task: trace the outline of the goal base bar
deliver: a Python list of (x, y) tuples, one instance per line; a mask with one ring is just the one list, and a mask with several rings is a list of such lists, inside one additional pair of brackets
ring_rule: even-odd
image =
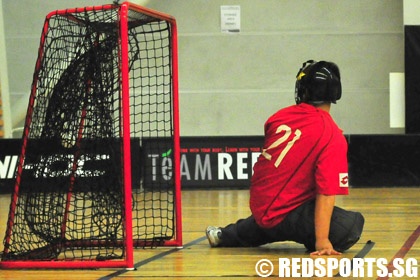
[(121, 268), (134, 269), (134, 265), (126, 262), (127, 261), (112, 261), (112, 263), (108, 262), (88, 261), (74, 261), (70, 262), (60, 261), (2, 261), (0, 264), (0, 269), (38, 269), (42, 268), (51, 269), (85, 269), (108, 268)]

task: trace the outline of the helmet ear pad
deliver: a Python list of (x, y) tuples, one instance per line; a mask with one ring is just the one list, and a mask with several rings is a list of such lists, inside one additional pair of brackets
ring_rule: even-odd
[(331, 62), (321, 61), (319, 62), (313, 62), (307, 66), (304, 65), (298, 73), (297, 78), (295, 92), (296, 103), (306, 102), (311, 103), (315, 103), (330, 102), (334, 103), (341, 98), (342, 93), (340, 77), (340, 72), (338, 66)]

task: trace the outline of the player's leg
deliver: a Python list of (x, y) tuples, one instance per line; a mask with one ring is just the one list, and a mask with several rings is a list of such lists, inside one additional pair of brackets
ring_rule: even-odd
[[(353, 246), (360, 238), (363, 229), (364, 219), (360, 213), (346, 210), (335, 206), (332, 214), (329, 238), (334, 248), (338, 251), (342, 252)], [(315, 201), (313, 200), (304, 204), (287, 215), (283, 224), (288, 226), (288, 230), (291, 234), (291, 240), (305, 245), (306, 248), (310, 251), (315, 251), (315, 225), (314, 221)]]
[(275, 241), (269, 231), (266, 230), (257, 225), (253, 216), (247, 217), (249, 218), (239, 220), (235, 223), (230, 224), (223, 228), (213, 227), (211, 226), (207, 228), (206, 233), (209, 242), (212, 247), (253, 247), (258, 246), (269, 243)]
[(329, 237), (331, 242), (336, 250), (342, 252), (348, 249), (354, 245), (360, 238), (363, 230), (364, 224), (364, 217), (358, 212), (348, 211), (335, 206), (331, 220)]

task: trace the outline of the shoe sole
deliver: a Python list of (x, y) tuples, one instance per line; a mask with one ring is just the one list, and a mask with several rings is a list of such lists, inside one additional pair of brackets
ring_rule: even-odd
[(206, 236), (210, 246), (213, 247), (217, 247), (217, 246), (216, 242), (214, 238), (210, 233), (211, 230), (215, 230), (217, 228), (209, 226), (206, 230), (206, 232), (205, 230)]

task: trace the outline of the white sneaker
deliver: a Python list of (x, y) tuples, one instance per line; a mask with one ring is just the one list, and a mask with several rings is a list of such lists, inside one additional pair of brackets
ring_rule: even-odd
[(220, 227), (210, 226), (208, 226), (206, 230), (206, 235), (209, 243), (211, 247), (217, 247), (221, 241), (220, 239), (221, 231)]

